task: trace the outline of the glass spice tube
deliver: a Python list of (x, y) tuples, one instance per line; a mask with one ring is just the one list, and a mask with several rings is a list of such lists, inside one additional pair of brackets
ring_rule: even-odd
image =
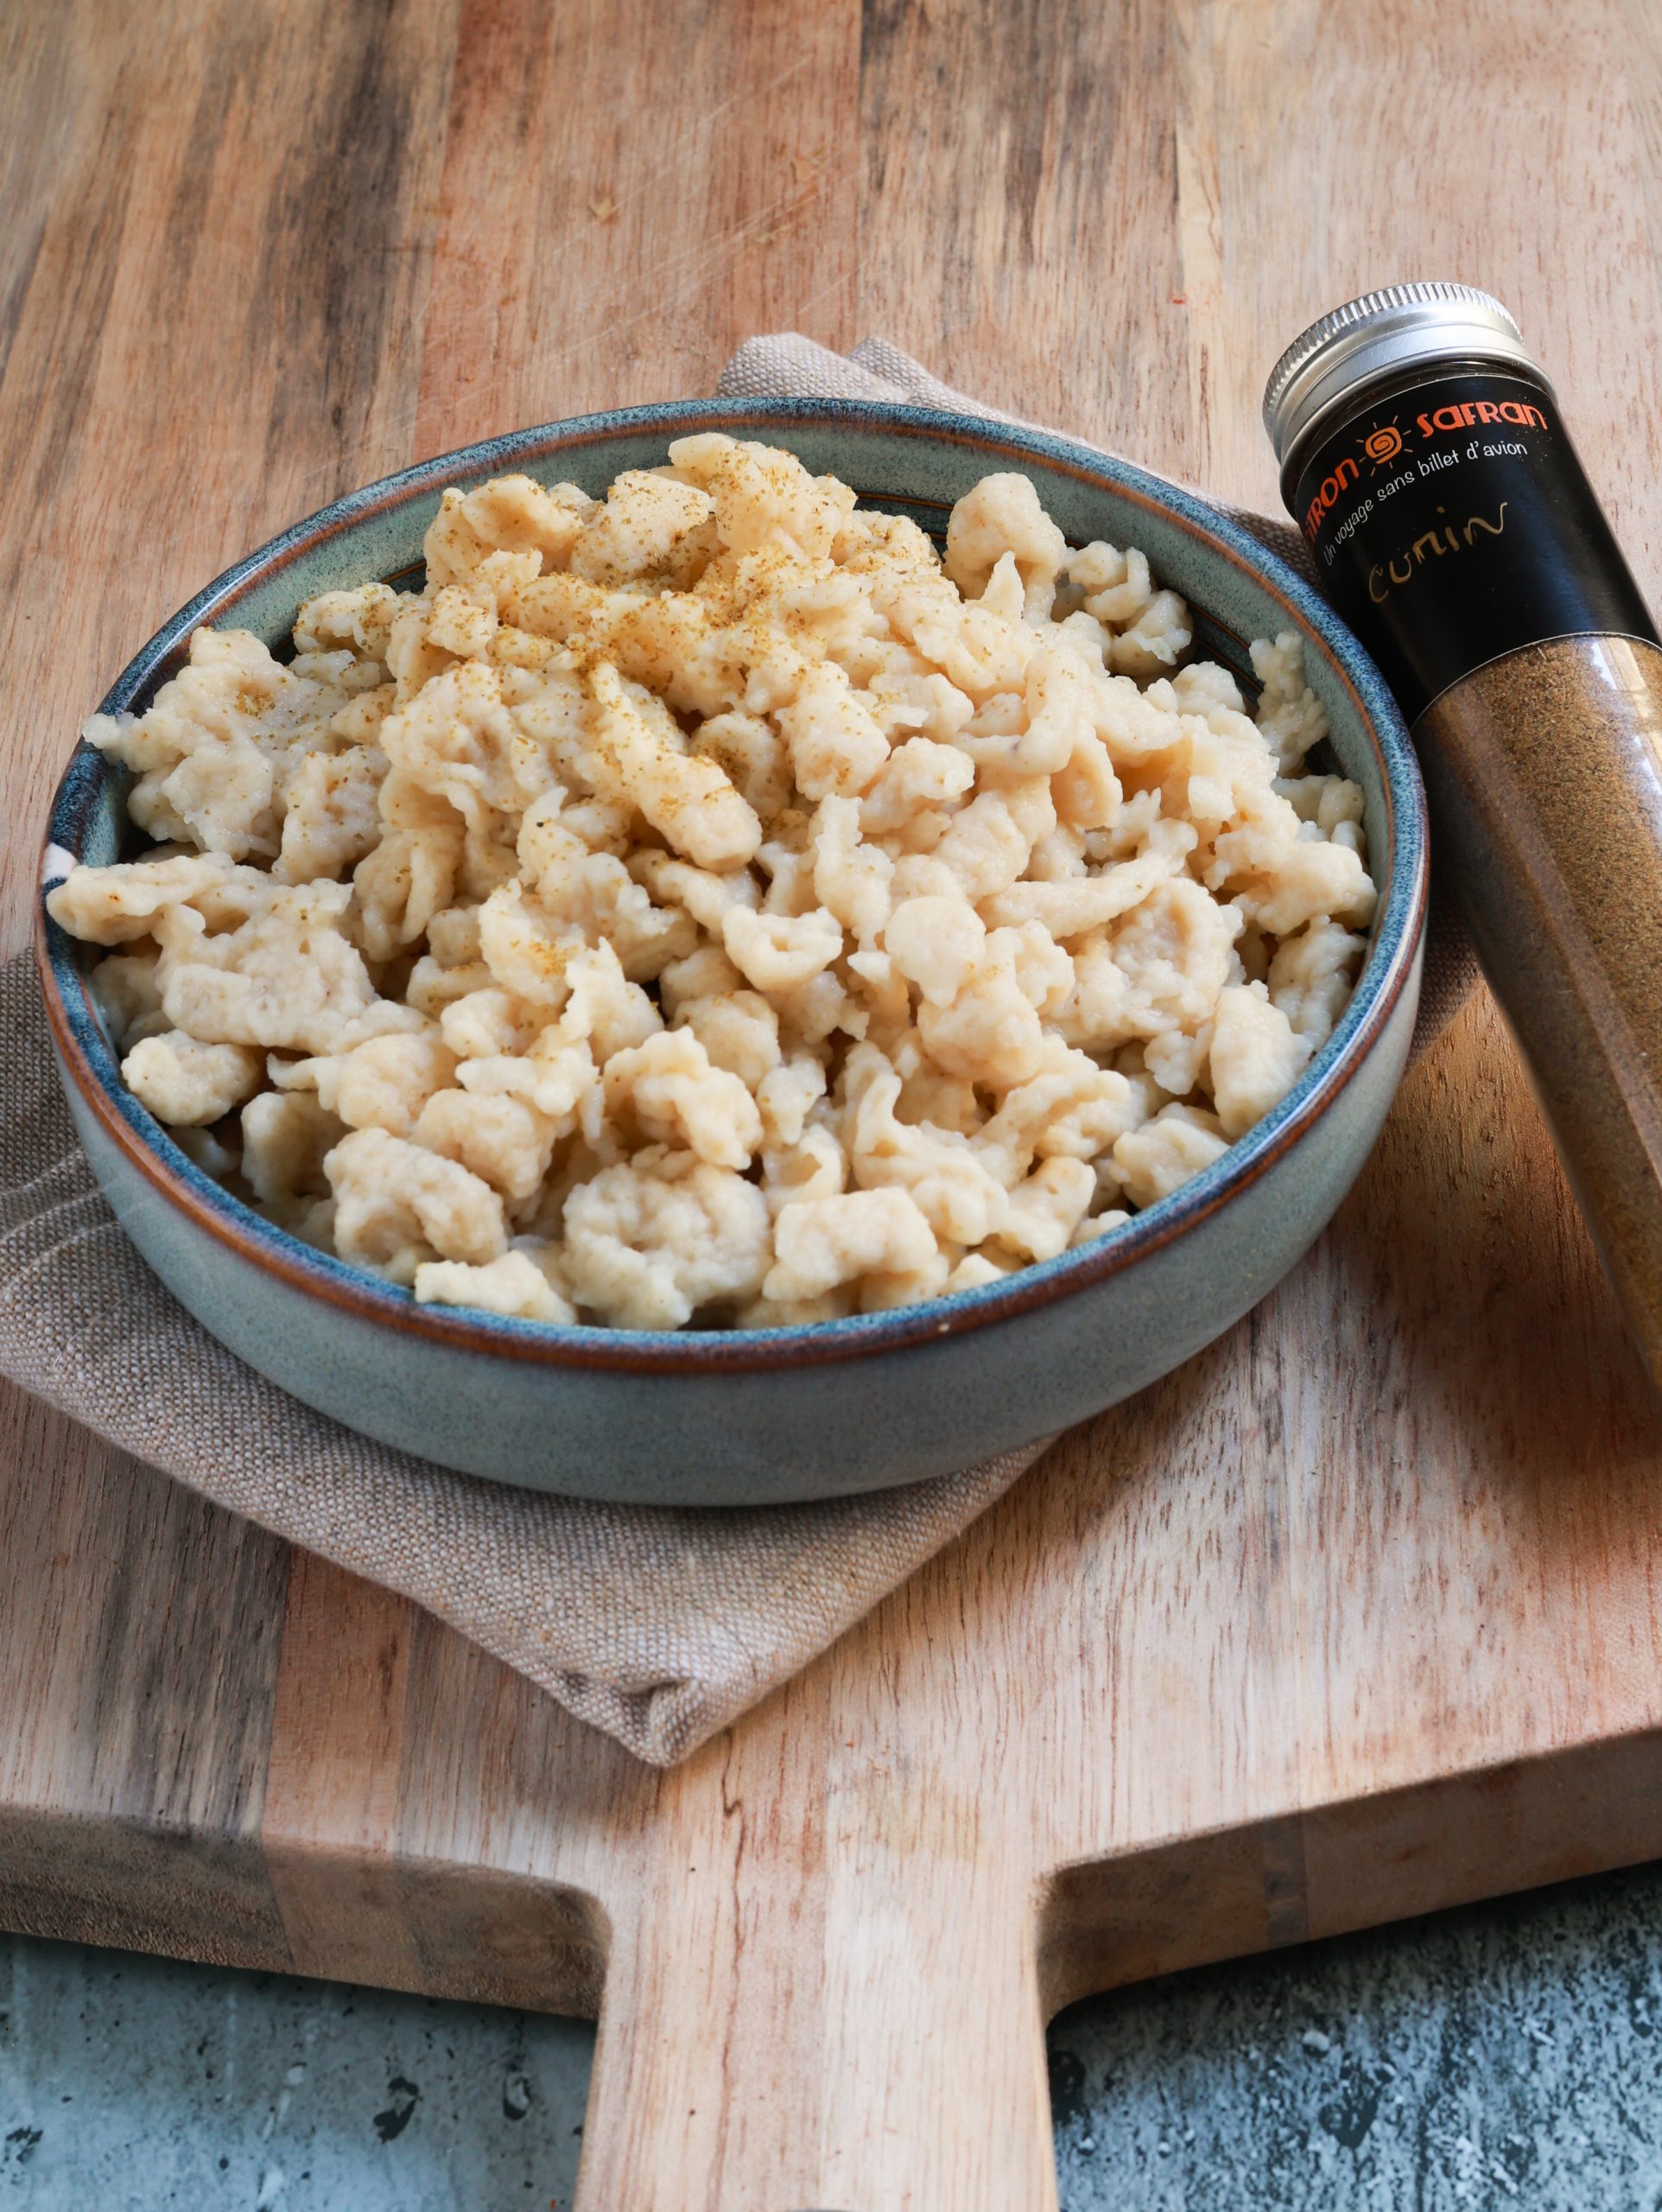
[(1304, 533), (1320, 585), (1380, 665), (1410, 722), (1427, 786), (1440, 879), (1462, 912), (1485, 974), (1517, 1037), (1570, 1180), (1653, 1377), (1662, 1386), (1662, 654), (1657, 632), (1562, 424), (1555, 396), (1504, 307), (1470, 287), (1422, 282), (1369, 294), (1322, 319), (1291, 346), (1271, 376), (1264, 408), (1288, 508)]

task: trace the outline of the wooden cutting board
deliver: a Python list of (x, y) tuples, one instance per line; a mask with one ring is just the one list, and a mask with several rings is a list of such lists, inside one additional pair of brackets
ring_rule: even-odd
[[(587, 2212), (940, 2212), (1055, 2204), (1041, 2030), (1046, 2012), (1089, 1989), (1662, 1852), (1662, 1414), (1628, 1350), (1506, 1039), (1483, 1001), (1411, 1078), (1361, 1185), (1309, 1261), (1232, 1335), (1144, 1397), (1064, 1440), (993, 1512), (790, 1688), (675, 1774), (650, 1774), (426, 1616), (214, 1510), (25, 1400), (4, 1403), (0, 1480), (0, 1920), (15, 1928), (601, 2016), (580, 2202)], [(1276, 502), (1256, 402), (1270, 359), (1309, 317), (1368, 283), (1434, 273), (1488, 283), (1509, 300), (1551, 370), (1652, 601), (1657, 601), (1662, 19), (1643, 0), (1329, 6), (1310, 0), (1053, 8), (1042, 0), (260, 0), (135, 10), (23, 0), (0, 13), (0, 454), (7, 950), (24, 939), (39, 822), (79, 719), (136, 644), (206, 576), (276, 527), (354, 483), (492, 430), (611, 404), (706, 391), (733, 342), (788, 325), (840, 345), (884, 333), (962, 385), (1263, 507)]]

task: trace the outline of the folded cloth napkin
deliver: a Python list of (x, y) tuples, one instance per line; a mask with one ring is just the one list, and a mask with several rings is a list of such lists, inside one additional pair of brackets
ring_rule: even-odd
[(980, 1513), (1044, 1448), (1038, 1444), (960, 1472), (871, 1497), (767, 1510), (703, 1510), (612, 1506), (542, 1496), (454, 1473), (365, 1439), (295, 1400), (219, 1345), (163, 1288), (122, 1231), (93, 1180), (60, 1091), (32, 958), (25, 954), (0, 967), (0, 1033), (10, 1041), (0, 1074), (0, 1373), (206, 1497), (422, 1604), (653, 1764), (673, 1764), (802, 1666)]
[[(94, 1183), (59, 1090), (31, 958), (23, 955), (0, 969), (0, 1031), (10, 1041), (0, 1077), (0, 1373), (207, 1497), (424, 1605), (652, 1764), (673, 1764), (800, 1669), (973, 1520), (1040, 1453), (1042, 1442), (921, 1484), (830, 1503), (722, 1511), (616, 1507), (537, 1495), (455, 1474), (365, 1439), (294, 1400), (225, 1351), (162, 1288), (124, 1236)], [(893, 349), (869, 340), (853, 365), (801, 339), (751, 340), (723, 375), (723, 392), (842, 392), (968, 406)]]

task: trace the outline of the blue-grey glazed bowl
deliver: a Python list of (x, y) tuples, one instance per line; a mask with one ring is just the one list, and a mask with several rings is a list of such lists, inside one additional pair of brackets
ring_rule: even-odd
[[(619, 1501), (720, 1507), (825, 1497), (908, 1483), (986, 1458), (1094, 1414), (1177, 1366), (1261, 1299), (1312, 1242), (1351, 1185), (1378, 1134), (1404, 1068), (1417, 1007), (1426, 893), (1426, 828), (1421, 782), (1402, 721), (1374, 667), (1333, 613), (1283, 563), (1211, 508), (1165, 482), (1060, 436), (929, 410), (853, 403), (785, 400), (649, 406), (527, 430), (445, 455), (336, 502), (232, 568), (171, 620), (124, 671), (104, 709), (142, 709), (203, 623), (247, 626), (275, 646), (305, 600), (327, 588), (419, 574), (423, 535), (444, 488), (514, 470), (602, 493), (619, 470), (658, 463), (676, 435), (714, 428), (788, 446), (815, 472), (838, 474), (869, 503), (910, 513), (939, 536), (954, 500), (989, 469), (1023, 469), (1071, 541), (1134, 542), (1200, 616), (1198, 645), (1251, 680), (1246, 641), (1291, 627), (1304, 637), (1309, 678), (1329, 714), (1333, 753), (1363, 791), (1370, 859), (1383, 891), (1364, 970), (1338, 1029), (1288, 1096), (1211, 1168), (1115, 1232), (999, 1284), (899, 1311), (772, 1332), (631, 1333), (538, 1325), (428, 1306), (301, 1243), (258, 1217), (199, 1171), (125, 1087), (86, 986), (91, 956), (42, 915), (39, 946), (45, 996), (67, 1096), (94, 1170), (124, 1227), (157, 1274), (206, 1328), (264, 1375), (354, 1428), (447, 1466), (528, 1487)], [(129, 847), (124, 777), (83, 743), (55, 798), (43, 884), (60, 879), (67, 855), (105, 864)]]

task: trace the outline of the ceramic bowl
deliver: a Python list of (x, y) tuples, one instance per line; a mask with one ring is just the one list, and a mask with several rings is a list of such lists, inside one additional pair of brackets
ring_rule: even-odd
[[(1425, 905), (1426, 832), (1421, 781), (1400, 718), (1376, 671), (1348, 631), (1298, 576), (1224, 517), (1170, 484), (1062, 437), (929, 410), (848, 403), (779, 401), (661, 404), (530, 429), (444, 456), (339, 500), (232, 568), (170, 620), (130, 663), (103, 706), (142, 710), (202, 623), (248, 626), (275, 646), (306, 598), (372, 576), (410, 581), (441, 488), (516, 470), (601, 493), (620, 470), (659, 463), (671, 438), (715, 428), (790, 447), (815, 473), (836, 473), (871, 503), (911, 514), (939, 537), (953, 501), (989, 469), (1023, 469), (1071, 542), (1135, 543), (1199, 616), (1198, 647), (1251, 679), (1246, 641), (1291, 627), (1304, 637), (1310, 681), (1328, 710), (1337, 761), (1362, 788), (1369, 849), (1382, 894), (1365, 967), (1341, 1025), (1290, 1094), (1213, 1166), (1115, 1232), (1000, 1283), (904, 1310), (771, 1332), (634, 1333), (538, 1325), (427, 1306), (269, 1225), (201, 1173), (125, 1088), (86, 986), (90, 953), (42, 918), (39, 947), (47, 1006), (67, 1098), (94, 1170), (124, 1227), (157, 1274), (206, 1328), (268, 1377), (358, 1430), (449, 1467), (536, 1489), (639, 1503), (733, 1506), (828, 1497), (904, 1484), (972, 1463), (1073, 1423), (1152, 1382), (1215, 1338), (1271, 1289), (1328, 1222), (1374, 1142), (1403, 1071), (1416, 1013)], [(83, 743), (55, 798), (43, 883), (60, 878), (68, 855), (105, 864), (130, 848), (124, 775)]]

